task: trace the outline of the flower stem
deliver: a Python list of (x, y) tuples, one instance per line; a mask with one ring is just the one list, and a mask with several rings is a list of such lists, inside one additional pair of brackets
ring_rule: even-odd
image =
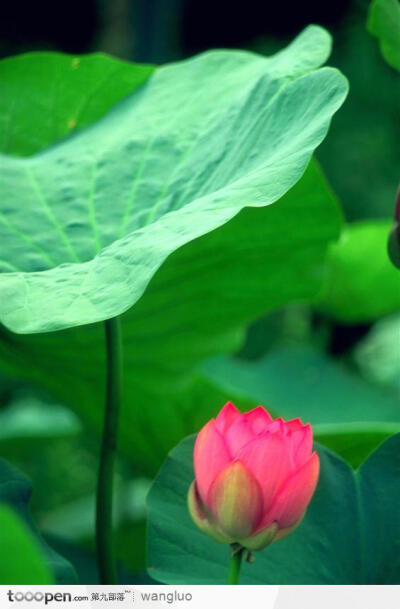
[(239, 582), (241, 563), (244, 551), (244, 547), (237, 547), (236, 544), (231, 544), (231, 556), (229, 565), (228, 578), (227, 584), (232, 585), (237, 585)]
[(114, 553), (112, 528), (114, 463), (116, 456), (119, 416), (122, 388), (122, 346), (120, 324), (119, 319), (115, 317), (105, 322), (106, 351), (107, 364), (106, 397), (105, 410), (97, 485), (96, 510), (96, 542), (99, 577), (99, 584), (117, 584), (116, 563)]

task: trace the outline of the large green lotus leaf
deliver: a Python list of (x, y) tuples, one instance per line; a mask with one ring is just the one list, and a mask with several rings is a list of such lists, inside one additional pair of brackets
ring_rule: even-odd
[[(321, 472), (317, 489), (303, 521), (296, 531), (285, 539), (270, 546), (257, 554), (255, 564), (243, 563), (241, 582), (247, 584), (400, 584), (400, 512), (398, 508), (400, 500), (400, 433), (380, 445), (356, 473), (338, 457), (322, 446), (316, 446), (321, 462)], [(218, 544), (199, 531), (192, 522), (187, 509), (187, 490), (193, 479), (192, 457), (194, 436), (186, 439), (170, 453), (148, 496), (149, 523), (148, 538), (148, 556), (149, 574), (156, 579), (168, 584), (226, 584), (229, 553), (229, 546)]]
[(154, 67), (128, 63), (99, 53), (85, 56), (72, 56), (51, 52), (34, 52), (0, 60), (0, 149), (3, 153), (21, 156), (34, 154), (77, 130), (99, 119), (116, 103), (147, 80)]
[[(138, 303), (121, 317), (124, 345), (124, 385), (120, 449), (135, 461), (136, 467), (152, 475), (162, 462), (167, 451), (186, 435), (197, 430), (230, 396), (193, 376), (194, 367), (204, 358), (239, 348), (245, 324), (269, 310), (280, 307), (289, 302), (313, 298), (322, 283), (324, 254), (328, 243), (337, 237), (340, 227), (340, 215), (335, 201), (315, 164), (311, 164), (302, 179), (277, 204), (260, 209), (245, 209), (229, 223), (178, 250), (165, 262)], [(86, 420), (99, 429), (102, 421), (105, 370), (104, 335), (102, 323), (58, 332), (38, 335), (19, 335), (3, 330), (0, 334), (0, 364), (13, 375), (25, 378), (48, 390), (56, 399), (69, 405)]]
[[(43, 553), (46, 567), (53, 575), (57, 583), (64, 584), (69, 584), (76, 583), (76, 578), (75, 573), (71, 565), (51, 548), (46, 543), (40, 536), (30, 514), (29, 501), (31, 494), (31, 486), (29, 482), (22, 474), (3, 459), (0, 459), (0, 504), (4, 504), (10, 507), (22, 520), (28, 529)], [(27, 581), (17, 583), (27, 583), (31, 584), (44, 582)], [(3, 583), (12, 583), (10, 582), (0, 582)]]
[(309, 27), (284, 51), (268, 59), (247, 52), (223, 51), (208, 52), (192, 59), (160, 68), (136, 91), (95, 124), (45, 151), (29, 158), (1, 157), (0, 239), (2, 244), (0, 264), (0, 321), (16, 333), (46, 332), (104, 320), (124, 312), (139, 299), (162, 262), (179, 247), (225, 224), (246, 207), (264, 207), (277, 201), (300, 179), (314, 150), (325, 136), (333, 113), (340, 107), (347, 93), (347, 82), (337, 70), (330, 68), (315, 69), (327, 56), (330, 46), (329, 34), (317, 27)]
[(343, 232), (339, 241), (331, 246), (327, 259), (327, 270), (322, 291), (317, 301), (316, 307), (344, 323), (366, 322), (374, 320), (382, 316), (400, 309), (400, 274), (390, 261), (387, 252), (387, 242), (389, 233), (392, 227), (391, 221), (366, 221), (349, 224)]
[(226, 357), (214, 358), (202, 366), (207, 376), (228, 394), (247, 396), (253, 401), (263, 404), (274, 413), (289, 419), (299, 416), (305, 421), (312, 423), (315, 436), (318, 440), (339, 454), (354, 466), (358, 466), (373, 449), (388, 436), (400, 431), (400, 402), (395, 396), (370, 383), (310, 346), (280, 346), (260, 361), (250, 362)]
[(373, 0), (370, 7), (368, 21), (368, 30), (379, 39), (380, 48), (383, 56), (390, 65), (400, 71), (400, 4), (398, 0)]
[(0, 546), (2, 550), (0, 556), (0, 584), (4, 585), (21, 584), (52, 584), (53, 580), (46, 564), (40, 547), (37, 543), (29, 530), (20, 518), (7, 506), (0, 504)]

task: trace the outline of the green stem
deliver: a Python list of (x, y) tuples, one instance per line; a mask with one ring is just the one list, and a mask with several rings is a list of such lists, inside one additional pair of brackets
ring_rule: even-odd
[(239, 582), (241, 563), (244, 551), (244, 547), (237, 547), (233, 544), (231, 547), (231, 556), (229, 565), (228, 578), (227, 584), (232, 585), (237, 585)]
[(96, 512), (96, 536), (97, 558), (100, 584), (117, 584), (116, 563), (114, 553), (112, 528), (114, 463), (116, 455), (119, 417), (122, 387), (122, 348), (120, 324), (118, 317), (105, 321), (107, 363), (106, 401), (97, 485)]

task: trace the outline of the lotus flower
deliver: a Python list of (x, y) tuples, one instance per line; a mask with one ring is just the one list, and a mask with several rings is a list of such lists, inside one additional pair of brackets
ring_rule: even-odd
[(312, 432), (310, 424), (304, 424), (298, 419), (285, 422), (280, 418), (273, 420), (262, 405), (242, 415), (232, 403), (227, 403), (215, 419), (210, 420), (199, 432), (194, 446), (194, 461), (195, 479), (189, 490), (188, 499), (189, 510), (196, 526), (220, 543), (237, 543), (250, 551), (262, 549), (271, 543), (285, 537), (299, 525), (315, 490), (319, 473), (319, 457), (312, 449)]

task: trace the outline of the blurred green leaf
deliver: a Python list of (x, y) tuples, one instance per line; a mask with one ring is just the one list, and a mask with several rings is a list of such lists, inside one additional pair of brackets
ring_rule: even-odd
[(400, 5), (399, 0), (373, 0), (370, 6), (368, 21), (368, 31), (379, 39), (380, 48), (383, 56), (391, 66), (400, 71)]
[(27, 527), (22, 520), (10, 507), (0, 504), (0, 545), (1, 549), (0, 560), (0, 584), (5, 585), (36, 584), (34, 585), (52, 584), (53, 582), (48, 566), (46, 565), (42, 549), (36, 541), (32, 533)]
[(81, 430), (80, 422), (74, 413), (59, 404), (49, 403), (45, 403), (33, 396), (29, 397), (18, 397), (3, 410), (0, 410), (0, 443), (33, 440), (49, 440), (78, 434)]
[(0, 60), (0, 149), (3, 153), (21, 156), (31, 155), (51, 145), (75, 131), (92, 123), (99, 119), (116, 103), (143, 84), (154, 70), (153, 66), (133, 64), (99, 53), (90, 55), (74, 56), (51, 52), (34, 52)]
[(312, 424), (315, 438), (340, 454), (352, 465), (358, 466), (373, 449), (388, 436), (400, 431), (400, 403), (395, 397), (361, 378), (338, 363), (309, 346), (283, 346), (273, 351), (265, 358), (256, 362), (247, 362), (231, 358), (215, 358), (204, 364), (202, 369), (212, 381), (229, 393), (249, 397), (287, 419), (299, 417)]
[[(126, 546), (122, 551), (118, 548), (118, 552), (124, 554), (123, 559), (130, 548), (131, 556), (131, 560), (126, 567), (126, 571), (122, 560), (118, 570), (118, 580), (120, 584), (152, 584), (156, 583), (147, 575), (142, 557), (142, 549), (145, 545), (141, 538), (144, 537), (143, 530), (143, 523), (140, 524), (141, 529), (125, 531), (125, 536)], [(95, 553), (55, 537), (51, 536), (47, 539), (54, 548), (74, 564), (79, 577), (79, 581), (89, 585), (99, 584), (97, 563)], [(140, 566), (139, 572), (132, 573), (132, 567)], [(118, 536), (123, 536), (124, 531), (122, 530), (117, 533), (117, 546), (119, 541)]]
[(365, 221), (357, 223), (349, 224), (343, 232), (339, 241), (330, 247), (327, 259), (327, 271), (322, 291), (316, 303), (318, 308), (338, 320), (345, 323), (368, 322), (400, 309), (400, 273), (392, 264), (388, 258), (387, 247), (388, 236), (392, 225), (390, 221)]
[[(76, 579), (74, 571), (70, 564), (47, 545), (40, 537), (38, 531), (31, 518), (29, 507), (29, 501), (31, 493), (31, 486), (27, 479), (18, 471), (4, 460), (0, 458), (0, 503), (5, 504), (12, 508), (23, 521), (37, 541), (45, 558), (46, 567), (53, 575), (57, 583), (62, 584), (67, 584), (76, 583)], [(46, 582), (36, 582), (32, 577), (31, 581), (17, 582), (33, 584)], [(11, 531), (15, 530), (15, 522), (10, 522)], [(1, 543), (2, 555), (9, 559), (8, 555), (3, 555), (3, 546)], [(3, 529), (0, 525), (0, 534)], [(1, 583), (12, 583), (7, 581)], [(17, 552), (15, 556), (19, 556)]]
[(392, 389), (400, 399), (400, 314), (395, 314), (381, 320), (375, 324), (364, 340), (357, 345), (355, 352), (355, 359), (360, 369), (364, 376), (385, 387)]
[[(256, 555), (255, 564), (243, 563), (241, 584), (400, 584), (400, 512), (398, 508), (400, 500), (400, 433), (388, 440), (355, 472), (339, 458), (322, 446), (316, 446), (321, 460), (321, 473), (317, 489), (303, 521), (296, 531), (283, 540), (271, 545)], [(230, 546), (218, 544), (199, 531), (192, 522), (187, 509), (187, 490), (193, 479), (192, 457), (194, 436), (186, 439), (172, 451), (156, 479), (149, 496), (148, 573), (163, 583), (174, 584), (226, 584)]]
[[(84, 496), (68, 504), (64, 504), (46, 514), (41, 521), (41, 528), (47, 534), (62, 538), (66, 541), (86, 541), (92, 539), (95, 526), (95, 494)], [(127, 523), (140, 522), (145, 519), (145, 501), (150, 484), (150, 480), (143, 478), (137, 478), (124, 485), (118, 484), (114, 490), (114, 504), (113, 519), (115, 531)]]

